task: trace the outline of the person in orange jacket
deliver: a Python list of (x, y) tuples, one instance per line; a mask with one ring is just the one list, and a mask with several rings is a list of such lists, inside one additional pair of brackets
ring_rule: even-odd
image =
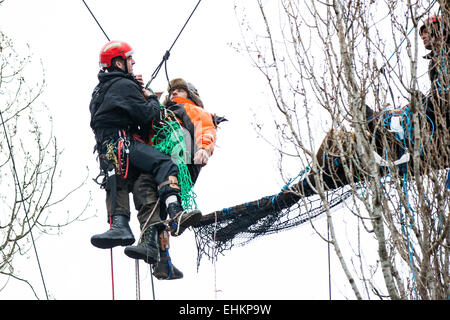
[[(216, 139), (216, 130), (218, 123), (227, 120), (205, 111), (197, 89), (191, 84), (180, 78), (169, 81), (168, 94), (163, 102), (167, 114), (180, 123), (181, 128), (184, 132), (189, 156), (187, 160), (187, 166), (193, 183), (195, 183), (202, 167), (206, 165), (213, 153)], [(138, 211), (138, 218), (142, 225), (146, 219), (149, 223), (160, 220), (164, 221), (167, 217), (165, 210), (159, 206), (155, 182), (150, 174), (141, 173), (135, 182), (133, 188), (133, 197), (135, 206)], [(160, 230), (160, 257), (159, 262), (153, 265), (153, 274), (156, 278), (169, 280), (182, 278), (184, 274), (173, 265), (168, 251), (170, 234), (178, 236), (190, 225), (184, 224), (179, 229), (171, 228), (170, 233), (165, 230)], [(127, 247), (125, 253), (135, 251), (146, 252), (139, 245)], [(149, 141), (153, 139), (154, 130), (150, 130)]]
[(169, 94), (166, 97), (163, 103), (168, 113), (174, 114), (177, 120), (189, 133), (190, 138), (193, 143), (189, 143), (191, 148), (190, 152), (193, 156), (188, 166), (193, 184), (197, 180), (199, 172), (203, 166), (207, 164), (209, 157), (213, 155), (216, 137), (216, 126), (224, 119), (211, 114), (204, 110), (203, 103), (200, 98), (197, 89), (190, 83), (180, 78), (170, 81), (168, 89)]

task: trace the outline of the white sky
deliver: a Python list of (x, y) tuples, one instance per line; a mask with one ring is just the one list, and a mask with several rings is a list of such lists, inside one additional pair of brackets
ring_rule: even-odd
[[(198, 196), (197, 203), (204, 214), (276, 193), (284, 186), (277, 172), (277, 156), (270, 146), (257, 138), (251, 125), (253, 111), (259, 111), (266, 107), (268, 92), (261, 74), (254, 69), (245, 55), (236, 52), (227, 44), (242, 41), (232, 1), (203, 0), (172, 51), (168, 64), (169, 78), (182, 77), (196, 85), (208, 111), (226, 116), (229, 120), (218, 130), (218, 146), (207, 167), (203, 171), (194, 189)], [(94, 137), (89, 126), (90, 115), (88, 109), (91, 93), (97, 82), (99, 49), (107, 41), (81, 0), (6, 0), (0, 8), (0, 28), (20, 48), (29, 43), (36, 64), (41, 59), (45, 69), (47, 86), (42, 99), (49, 107), (54, 117), (55, 134), (61, 149), (65, 150), (60, 160), (65, 185), (58, 186), (69, 189), (77, 185), (86, 174), (86, 165), (91, 179), (98, 174), (98, 166), (92, 153)], [(232, 249), (219, 258), (215, 267), (204, 257), (198, 273), (196, 269), (197, 255), (193, 231), (188, 230), (179, 238), (172, 237), (170, 251), (173, 262), (184, 274), (183, 280), (167, 281), (154, 280), (156, 299), (224, 299), (328, 299), (328, 261), (327, 244), (317, 236), (311, 226), (307, 224), (283, 233), (261, 238), (243, 247)], [(38, 238), (37, 247), (47, 288), (52, 299), (111, 299), (110, 251), (97, 249), (90, 244), (90, 236), (107, 230), (103, 191), (89, 179), (85, 187), (63, 205), (63, 211), (70, 210), (74, 215), (91, 191), (94, 198), (88, 214), (97, 216), (86, 221), (74, 223), (57, 235)], [(135, 73), (142, 73), (146, 83), (197, 2), (182, 0), (146, 1), (86, 0), (111, 39), (126, 40), (135, 50)], [(123, 254), (123, 248), (114, 248), (115, 299), (135, 299), (135, 262)], [(27, 258), (16, 258), (21, 277), (31, 280), (41, 300), (45, 299), (34, 255)], [(354, 298), (339, 266), (332, 264), (332, 299)], [(11, 280), (7, 288), (0, 292), (0, 299), (35, 299), (30, 290), (21, 283)], [(152, 299), (151, 282), (147, 264), (140, 262), (141, 299)], [(164, 90), (167, 84), (163, 68), (151, 87), (156, 91)], [(133, 207), (131, 224), (136, 237), (140, 233)], [(338, 213), (343, 215), (340, 231), (343, 237), (347, 237), (346, 214)], [(324, 218), (316, 221), (320, 232), (327, 232)], [(288, 168), (293, 174), (303, 168)]]

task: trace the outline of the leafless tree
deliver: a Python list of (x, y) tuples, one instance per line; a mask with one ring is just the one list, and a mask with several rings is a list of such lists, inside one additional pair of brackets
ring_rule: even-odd
[[(27, 255), (32, 248), (36, 249), (35, 240), (44, 234), (58, 233), (61, 228), (80, 218), (84, 210), (74, 216), (68, 211), (66, 217), (61, 211), (53, 215), (52, 208), (57, 207), (83, 185), (84, 181), (71, 190), (62, 193), (57, 190), (57, 182), (61, 173), (57, 166), (61, 152), (58, 148), (57, 140), (52, 130), (52, 118), (47, 107), (39, 101), (45, 87), (44, 72), (35, 71), (37, 66), (29, 54), (24, 57), (16, 51), (13, 41), (0, 31), (0, 106), (1, 110), (0, 137), (0, 248), (1, 253), (0, 266), (1, 283), (0, 290), (4, 289), (11, 279), (26, 282), (37, 297), (34, 287), (27, 277), (20, 276), (14, 262), (17, 255)], [(39, 250), (35, 250), (37, 256)]]
[[(446, 1), (439, 1), (432, 7), (428, 1), (342, 1), (338, 0), (308, 1), (283, 0), (275, 1), (255, 0), (253, 9), (249, 3), (236, 5), (236, 12), (242, 22), (243, 42), (235, 45), (238, 50), (247, 53), (254, 65), (266, 79), (270, 94), (274, 131), (267, 130), (268, 124), (259, 119), (255, 123), (261, 135), (276, 147), (280, 155), (280, 171), (286, 182), (292, 173), (285, 164), (295, 163), (298, 170), (311, 166), (310, 181), (326, 206), (328, 185), (323, 182), (332, 179), (338, 185), (349, 185), (353, 191), (352, 201), (347, 201), (347, 210), (353, 213), (356, 220), (355, 235), (365, 234), (368, 242), (357, 237), (356, 242), (344, 241), (334, 227), (336, 218), (327, 210), (327, 220), (335, 253), (357, 299), (448, 299), (450, 292), (449, 247), (450, 243), (449, 216), (449, 191), (446, 187), (447, 169), (450, 163), (449, 131), (444, 118), (448, 109), (447, 90), (442, 91), (433, 102), (436, 118), (432, 126), (427, 119), (422, 91), (431, 87), (426, 70), (428, 61), (419, 66), (421, 44), (418, 29), (424, 18), (438, 13), (450, 22)], [(448, 56), (438, 66), (440, 79), (445, 89), (450, 77), (446, 72)], [(292, 190), (300, 194), (301, 190)]]

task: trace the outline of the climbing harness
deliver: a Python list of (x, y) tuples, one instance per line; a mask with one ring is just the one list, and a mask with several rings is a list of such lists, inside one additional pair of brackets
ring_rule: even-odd
[(130, 141), (124, 130), (119, 131), (119, 137), (116, 141), (112, 140), (106, 145), (107, 150), (106, 155), (106, 159), (112, 162), (116, 171), (117, 175), (121, 176), (123, 179), (127, 179), (129, 168), (129, 151)]

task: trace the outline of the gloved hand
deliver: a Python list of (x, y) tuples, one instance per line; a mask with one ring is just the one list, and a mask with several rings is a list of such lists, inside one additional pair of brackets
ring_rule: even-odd
[(208, 161), (210, 156), (209, 152), (204, 149), (200, 149), (195, 153), (194, 158), (194, 164), (198, 164), (204, 166), (206, 165)]

